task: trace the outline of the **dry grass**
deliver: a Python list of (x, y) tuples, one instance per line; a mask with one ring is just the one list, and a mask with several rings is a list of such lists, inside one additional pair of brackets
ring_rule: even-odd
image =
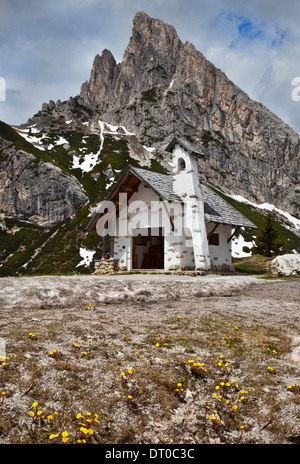
[[(6, 364), (0, 367), (0, 402), (0, 443), (122, 443), (290, 443), (299, 440), (300, 405), (299, 370), (290, 361), (291, 343), (299, 328), (299, 319), (291, 312), (284, 322), (266, 315), (259, 320), (256, 310), (249, 313), (251, 290), (243, 293), (243, 301), (238, 293), (220, 297), (194, 298), (158, 303), (142, 303), (104, 304), (87, 307), (35, 310), (23, 313), (12, 309), (5, 312), (1, 322), (1, 334), (6, 340)], [(278, 299), (267, 281), (258, 287), (265, 289), (265, 307)], [(249, 306), (244, 310), (246, 300)]]

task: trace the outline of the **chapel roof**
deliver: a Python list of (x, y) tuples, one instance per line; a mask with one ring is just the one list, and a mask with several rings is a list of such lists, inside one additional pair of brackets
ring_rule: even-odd
[[(257, 227), (249, 220), (209, 187), (204, 184), (200, 183), (200, 187), (204, 202), (204, 211), (206, 220), (210, 222), (216, 222), (229, 225), (253, 228)], [(148, 186), (152, 186), (159, 195), (166, 201), (183, 201), (180, 197), (173, 192), (173, 176), (162, 174), (138, 168), (131, 168), (138, 173), (140, 177), (147, 181)]]
[[(134, 177), (151, 189), (164, 201), (170, 202), (177, 201), (182, 202), (183, 200), (173, 192), (173, 176), (159, 173), (131, 166), (128, 166), (110, 193), (105, 200), (114, 200), (122, 187), (126, 183), (126, 179)], [(205, 219), (209, 222), (219, 223), (236, 227), (257, 228), (254, 224), (209, 187), (201, 182), (200, 187), (204, 203), (204, 209)], [(90, 222), (87, 228), (91, 230), (97, 219), (97, 214)]]

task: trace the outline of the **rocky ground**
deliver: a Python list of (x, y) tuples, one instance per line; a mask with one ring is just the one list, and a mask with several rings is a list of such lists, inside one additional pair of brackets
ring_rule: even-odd
[(0, 349), (2, 357), (0, 361), (0, 443), (142, 443), (150, 444), (181, 443), (282, 443), (300, 443), (300, 307), (299, 278), (264, 280), (249, 276), (220, 276), (124, 275), (98, 277), (94, 276), (6, 278), (0, 279)]

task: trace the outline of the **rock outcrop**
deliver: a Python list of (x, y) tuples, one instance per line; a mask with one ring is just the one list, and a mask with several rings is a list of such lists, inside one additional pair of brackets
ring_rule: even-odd
[[(85, 204), (87, 200), (87, 196), (83, 193), (81, 184), (73, 177), (64, 173), (60, 168), (36, 158), (34, 155), (10, 146), (3, 151), (0, 160), (0, 198), (1, 212), (4, 216), (22, 220), (26, 220), (44, 227), (49, 227), (70, 216), (81, 206)], [(0, 138), (0, 143), (5, 144), (4, 140)]]
[(273, 274), (283, 276), (288, 276), (300, 274), (300, 254), (286, 254), (278, 256), (272, 260), (271, 265), (271, 270)]

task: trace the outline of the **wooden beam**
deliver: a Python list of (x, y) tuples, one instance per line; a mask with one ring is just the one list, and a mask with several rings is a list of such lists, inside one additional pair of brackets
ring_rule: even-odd
[(216, 230), (219, 226), (221, 224), (217, 223), (216, 223), (212, 230), (210, 231), (207, 237), (207, 240), (209, 240), (212, 235)]
[(239, 227), (236, 227), (230, 237), (228, 238), (227, 243), (229, 243), (232, 239), (233, 237), (236, 233), (241, 227), (242, 226), (237, 226)]
[(138, 192), (138, 188), (128, 186), (122, 185), (120, 187), (121, 190), (132, 192)]

